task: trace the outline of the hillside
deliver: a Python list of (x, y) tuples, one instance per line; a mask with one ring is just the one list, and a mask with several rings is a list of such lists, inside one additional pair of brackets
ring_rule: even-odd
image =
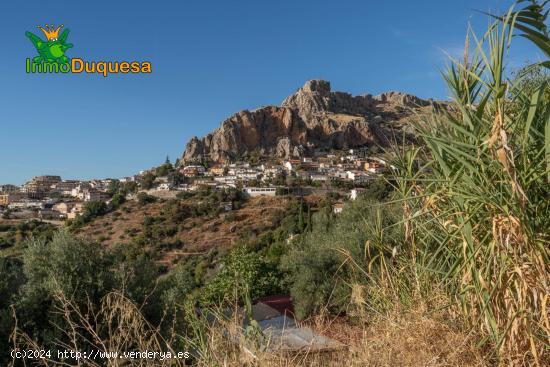
[(168, 265), (178, 262), (179, 258), (206, 253), (211, 248), (227, 249), (237, 242), (260, 234), (277, 226), (277, 222), (288, 208), (290, 200), (286, 198), (256, 197), (243, 202), (242, 207), (231, 211), (219, 211), (197, 214), (188, 214), (188, 209), (201, 204), (201, 199), (193, 197), (183, 200), (159, 201), (142, 205), (135, 201), (129, 201), (115, 211), (109, 213), (78, 229), (76, 233), (99, 241), (108, 247), (118, 244), (129, 244), (134, 243), (142, 246), (156, 249), (162, 263)]
[(244, 110), (237, 113), (222, 122), (221, 126), (201, 139), (194, 137), (188, 142), (182, 157), (182, 162), (191, 162), (203, 160), (220, 161), (224, 162), (234, 160), (247, 153), (257, 152), (263, 155), (282, 158), (297, 157), (310, 154), (316, 149), (342, 149), (375, 145), (386, 146), (395, 135), (401, 136), (401, 131), (413, 120), (415, 115), (428, 111), (437, 103), (431, 100), (424, 100), (409, 94), (394, 92), (384, 93), (377, 96), (368, 95), (354, 96), (348, 93), (331, 91), (330, 82), (322, 80), (310, 80), (294, 94), (286, 98), (280, 106), (267, 106), (250, 111)]

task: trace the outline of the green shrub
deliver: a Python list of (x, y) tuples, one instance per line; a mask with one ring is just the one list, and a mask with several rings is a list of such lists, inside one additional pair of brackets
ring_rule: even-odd
[(180, 223), (194, 214), (195, 210), (192, 206), (186, 205), (178, 200), (170, 200), (165, 203), (163, 210), (163, 215), (166, 220), (171, 223)]
[(243, 301), (247, 291), (250, 297), (254, 299), (267, 295), (280, 293), (283, 284), (281, 275), (274, 266), (261, 257), (244, 246), (240, 246), (230, 252), (228, 256), (224, 258), (220, 270), (206, 285), (201, 292), (200, 300), (203, 305), (216, 305), (224, 302)]
[(179, 192), (176, 196), (178, 199), (183, 200), (193, 197), (195, 194), (193, 192), (185, 191), (181, 191), (183, 192)]
[[(104, 296), (117, 289), (139, 306), (149, 321), (158, 324), (162, 317), (162, 294), (156, 290), (156, 281), (161, 272), (160, 268), (155, 262), (155, 258), (148, 253), (130, 246), (118, 246), (111, 250), (107, 250), (99, 244), (85, 239), (75, 237), (64, 231), (60, 231), (54, 235), (51, 241), (41, 240), (31, 240), (23, 253), (22, 262), (22, 269), (15, 273), (8, 267), (4, 266), (4, 260), (0, 258), (0, 293), (9, 297), (0, 297), (0, 333), (4, 331), (3, 327), (10, 322), (2, 311), (6, 303), (14, 303), (21, 330), (32, 336), (35, 341), (42, 344), (47, 348), (52, 348), (59, 342), (69, 342), (64, 333), (69, 329), (59, 311), (65, 299), (69, 301), (85, 315), (92, 314), (97, 311)], [(101, 322), (101, 320), (88, 320), (92, 322)]]
[(126, 198), (125, 194), (118, 192), (117, 193), (116, 192), (112, 198), (112, 201), (111, 201), (114, 207), (117, 208), (121, 206), (126, 200)]
[(150, 172), (147, 172), (146, 174), (142, 176), (139, 182), (140, 185), (142, 189), (148, 190), (152, 188), (153, 188), (155, 179), (156, 179), (156, 176)]
[(6, 258), (0, 258), (0, 344), (0, 362), (3, 361), (8, 360), (10, 348), (13, 346), (9, 343), (9, 339), (14, 326), (14, 321), (10, 307), (16, 301), (21, 287), (24, 283), (24, 279), (22, 269), (22, 264), (19, 260)]
[(102, 201), (91, 201), (85, 204), (83, 213), (72, 221), (71, 224), (72, 228), (78, 228), (92, 221), (96, 218), (105, 214), (108, 212), (106, 203)]
[(372, 267), (376, 259), (391, 257), (393, 251), (402, 244), (403, 238), (401, 227), (395, 224), (400, 220), (400, 209), (392, 204), (380, 206), (380, 202), (363, 197), (345, 206), (341, 214), (334, 216), (329, 206), (313, 216), (312, 231), (302, 235), (282, 258), (282, 270), (286, 272), (294, 302), (297, 317), (304, 318), (325, 308), (334, 313), (340, 313), (346, 310), (350, 302), (351, 285), (356, 283), (366, 285), (368, 280), (366, 274), (359, 273), (348, 261), (353, 258), (354, 263), (365, 269)]
[(159, 287), (161, 290), (163, 303), (167, 306), (171, 306), (182, 305), (191, 295), (197, 284), (193, 272), (193, 261), (187, 261), (177, 265), (174, 269), (173, 269), (163, 278), (159, 282)]
[(54, 339), (62, 337), (61, 331), (50, 328), (52, 323), (61, 323), (60, 318), (55, 312), (58, 295), (63, 294), (85, 310), (98, 305), (100, 300), (113, 286), (112, 276), (109, 271), (109, 264), (101, 246), (95, 243), (73, 237), (66, 232), (57, 232), (50, 242), (42, 240), (31, 240), (23, 255), (23, 270), (26, 280), (17, 304), (17, 309), (22, 329), (32, 335), (36, 335), (39, 342), (52, 343)]
[(140, 206), (144, 206), (150, 203), (156, 202), (156, 198), (144, 192), (140, 192), (137, 196), (138, 203)]
[(126, 245), (121, 245), (114, 248), (109, 254), (109, 258), (112, 265), (110, 269), (117, 289), (122, 290), (123, 294), (137, 304), (141, 306), (144, 314), (150, 322), (159, 322), (162, 316), (160, 295), (156, 289), (156, 281), (161, 272), (159, 265), (155, 261), (155, 256), (151, 253), (138, 248)]

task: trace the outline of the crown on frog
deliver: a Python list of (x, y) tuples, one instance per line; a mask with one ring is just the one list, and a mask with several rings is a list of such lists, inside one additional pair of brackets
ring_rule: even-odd
[(57, 39), (60, 29), (64, 26), (63, 24), (59, 26), (56, 28), (54, 28), (54, 25), (48, 26), (46, 23), (45, 28), (38, 26), (38, 27), (45, 35), (48, 40)]

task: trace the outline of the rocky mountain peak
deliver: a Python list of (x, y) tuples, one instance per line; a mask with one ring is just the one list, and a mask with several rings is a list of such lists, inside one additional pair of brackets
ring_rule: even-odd
[(374, 111), (376, 102), (371, 95), (353, 96), (351, 94), (342, 92), (332, 92), (330, 82), (323, 80), (309, 80), (296, 92), (283, 101), (282, 106), (294, 109), (306, 123), (317, 115), (325, 113), (347, 114), (354, 115), (369, 115)]
[(331, 91), (330, 81), (320, 80), (308, 80), (301, 89), (305, 92), (314, 93), (318, 93), (321, 95), (326, 95), (330, 93)]
[(330, 82), (322, 80), (309, 80), (299, 89), (292, 95), (288, 97), (282, 102), (282, 106), (296, 110), (303, 119), (308, 120), (312, 115), (328, 111), (330, 107), (330, 97), (331, 91)]
[(286, 98), (280, 106), (269, 106), (250, 111), (244, 110), (237, 113), (222, 122), (221, 126), (201, 139), (195, 137), (188, 142), (181, 162), (190, 162), (205, 159), (215, 161), (231, 161), (253, 151), (266, 155), (288, 158), (311, 153), (314, 148), (341, 149), (376, 144), (387, 145), (389, 132), (387, 125), (411, 114), (414, 110), (434, 103), (405, 93), (393, 92), (384, 93), (374, 97), (370, 94), (355, 96), (348, 93), (331, 91), (330, 82), (323, 80), (309, 80), (293, 94)]

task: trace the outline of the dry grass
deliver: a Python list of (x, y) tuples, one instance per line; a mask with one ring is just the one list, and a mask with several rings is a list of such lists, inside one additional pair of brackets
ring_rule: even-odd
[(380, 317), (372, 326), (365, 328), (365, 336), (359, 345), (353, 350), (356, 357), (351, 359), (350, 366), (470, 366), (485, 366), (489, 364), (485, 359), (481, 351), (476, 348), (474, 335), (459, 330), (449, 324), (449, 320), (444, 313), (427, 316), (416, 310), (412, 312), (401, 313), (396, 311), (385, 317)]
[[(387, 314), (374, 316), (365, 314), (355, 319), (329, 316), (323, 313), (301, 323), (319, 333), (337, 340), (346, 345), (345, 349), (331, 352), (317, 353), (305, 350), (298, 354), (266, 353), (251, 347), (242, 336), (239, 320), (230, 320), (222, 323), (216, 327), (209, 327), (207, 333), (208, 337), (204, 357), (199, 362), (199, 366), (235, 366), (284, 367), (305, 366), (318, 367), (347, 366), (351, 367), (368, 366), (427, 366), (431, 367), (446, 366), (487, 366), (495, 364), (476, 345), (479, 335), (464, 330), (464, 324), (458, 316), (458, 312), (452, 312), (450, 308), (442, 308), (438, 311), (430, 310), (423, 300), (418, 299), (414, 307), (406, 309), (402, 306), (397, 306)], [(437, 307), (448, 302), (448, 297), (441, 296), (430, 307)], [(228, 342), (227, 329), (233, 339), (242, 341), (234, 344)]]
[[(140, 351), (156, 351), (176, 355), (178, 351), (174, 350), (175, 338), (177, 334), (173, 329), (166, 340), (155, 327), (148, 323), (142, 314), (140, 308), (123, 295), (117, 292), (109, 293), (103, 298), (100, 308), (95, 310), (90, 302), (85, 308), (80, 307), (60, 291), (56, 296), (57, 306), (56, 312), (60, 315), (62, 320), (51, 327), (62, 331), (63, 336), (61, 340), (57, 340), (54, 351), (49, 355), (42, 355), (42, 359), (32, 359), (30, 365), (36, 366), (80, 366), (99, 367), (106, 366), (110, 367), (121, 366), (185, 366), (185, 359), (152, 359), (124, 358), (121, 354), (125, 352)], [(18, 328), (17, 321), (12, 336), (14, 350), (50, 350), (40, 345), (28, 335)], [(88, 355), (75, 359), (59, 359), (56, 351), (76, 352)], [(11, 367), (26, 363), (25, 359), (13, 359)], [(101, 353), (108, 355), (113, 352), (119, 353), (117, 357), (103, 358)]]
[[(220, 348), (221, 341), (220, 334), (212, 339), (211, 349), (216, 356), (214, 359), (224, 366), (257, 366), (274, 367), (307, 366), (317, 367), (326, 366), (381, 366), (428, 366), (432, 367), (443, 366), (486, 366), (491, 364), (484, 359), (482, 352), (475, 347), (474, 340), (472, 336), (454, 329), (438, 318), (428, 317), (413, 313), (402, 314), (397, 313), (375, 320), (370, 326), (362, 325), (362, 336), (349, 345), (347, 350), (335, 352), (317, 353), (306, 351), (297, 355), (261, 353), (256, 352), (254, 358), (243, 345), (237, 346), (225, 345), (225, 348)], [(205, 361), (198, 364), (202, 366), (210, 366), (210, 361)], [(356, 327), (348, 325), (352, 332)]]
[[(58, 295), (58, 311), (68, 327), (64, 327), (67, 342), (59, 343), (59, 349), (74, 350), (125, 351), (132, 350), (171, 351), (176, 354), (179, 350), (173, 345), (185, 345), (194, 357), (194, 365), (204, 367), (218, 366), (229, 367), (286, 367), (309, 366), (313, 367), (406, 366), (484, 366), (491, 365), (474, 343), (477, 336), (460, 330), (462, 324), (451, 311), (429, 312), (420, 299), (413, 308), (396, 307), (386, 315), (364, 316), (352, 322), (345, 318), (319, 315), (303, 323), (320, 333), (336, 339), (345, 344), (346, 348), (333, 352), (315, 353), (307, 349), (297, 354), (263, 352), (256, 335), (242, 328), (242, 313), (234, 312), (235, 316), (229, 319), (220, 317), (215, 324), (199, 317), (192, 317), (188, 319), (190, 334), (182, 336), (173, 328), (168, 339), (163, 338), (158, 331), (144, 319), (138, 307), (119, 293), (111, 293), (105, 297), (99, 310), (90, 314), (80, 309), (62, 294)], [(77, 366), (172, 366), (185, 365), (183, 360), (108, 360), (104, 361), (80, 359)], [(13, 335), (14, 347), (41, 349), (30, 337), (16, 329)], [(52, 366), (60, 365), (57, 360), (37, 360), (35, 365)]]

